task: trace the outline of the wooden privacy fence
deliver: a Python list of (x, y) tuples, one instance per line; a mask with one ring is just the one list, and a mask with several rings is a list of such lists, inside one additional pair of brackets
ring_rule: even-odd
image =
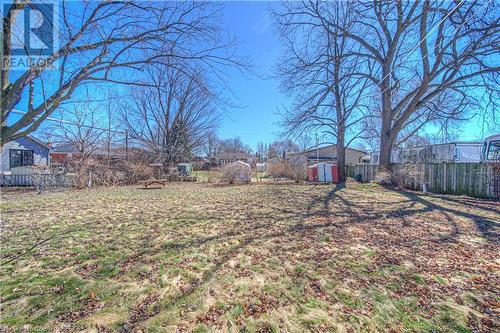
[[(477, 163), (426, 163), (424, 164), (392, 164), (393, 172), (397, 177), (402, 177), (406, 187), (417, 190), (423, 190), (425, 185), (426, 190), (430, 192), (447, 194), (466, 195), (482, 198), (500, 198), (500, 165)], [(361, 181), (366, 182), (377, 180), (379, 176), (379, 165), (349, 165), (347, 168), (347, 176), (360, 179)]]
[(70, 175), (54, 174), (13, 174), (9, 175), (0, 175), (0, 186), (24, 186), (37, 187), (41, 186), (50, 188), (51, 187), (69, 187), (74, 186), (75, 182), (75, 177)]

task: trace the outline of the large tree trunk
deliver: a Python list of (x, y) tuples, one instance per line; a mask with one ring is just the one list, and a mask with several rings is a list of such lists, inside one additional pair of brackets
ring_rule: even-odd
[(341, 110), (340, 97), (339, 95), (337, 106), (339, 110), (337, 113), (338, 130), (337, 135), (337, 163), (339, 170), (339, 183), (344, 183), (346, 178), (345, 161), (345, 128), (344, 113), (339, 111)]
[(343, 143), (343, 141), (341, 145), (338, 140), (337, 145), (337, 161), (339, 173), (339, 183), (344, 183), (346, 179), (346, 172), (345, 153), (346, 149), (345, 148)]
[(384, 140), (381, 140), (380, 146), (380, 150), (379, 163), (381, 168), (385, 169), (389, 169), (390, 167), (391, 159), (391, 155), (393, 143), (388, 139)]
[(391, 105), (390, 88), (389, 90), (390, 84), (389, 75), (390, 73), (388, 64), (385, 64), (383, 73), (385, 78), (381, 83), (381, 89), (383, 89), (381, 107), (382, 107), (380, 139), (380, 148), (379, 163), (380, 167), (387, 170), (390, 168), (391, 156), (393, 142), (391, 133), (393, 118)]
[(384, 171), (391, 171), (391, 158), (392, 152), (396, 137), (399, 132), (393, 129), (385, 129), (383, 123), (382, 127), (380, 145), (379, 168)]

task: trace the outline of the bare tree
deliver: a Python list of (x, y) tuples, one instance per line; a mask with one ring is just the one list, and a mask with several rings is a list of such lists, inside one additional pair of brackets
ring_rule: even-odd
[[(188, 2), (164, 1), (154, 2), (119, 1), (89, 1), (84, 2), (62, 1), (60, 12), (61, 25), (59, 38), (61, 47), (45, 59), (45, 63), (57, 65), (59, 71), (52, 71), (36, 63), (20, 74), (8, 65), (3, 67), (1, 73), (1, 98), (0, 145), (30, 133), (37, 129), (49, 115), (72, 96), (78, 87), (94, 82), (139, 85), (148, 84), (140, 79), (140, 73), (149, 65), (166, 63), (180, 70), (187, 70), (192, 67), (193, 62), (210, 67), (215, 76), (221, 75), (225, 65), (240, 65), (234, 56), (234, 42), (223, 37), (219, 29), (220, 7), (212, 3), (204, 2)], [(14, 0), (14, 4), (4, 16), (3, 23), (4, 48), (3, 59), (11, 56), (10, 40), (13, 33), (11, 27), (17, 13), (26, 6), (37, 7), (37, 3), (29, 0)], [(24, 108), (27, 112), (19, 119), (7, 120), (15, 108)]]
[[(385, 168), (389, 168), (391, 151), (395, 144), (416, 133), (430, 122), (464, 119), (463, 112), (493, 110), (493, 115), (497, 108), (498, 94), (498, 73), (500, 68), (494, 58), (499, 52), (499, 21), (494, 2), (490, 1), (378, 1), (353, 3), (352, 11), (357, 17), (348, 28), (335, 20), (335, 16), (325, 15), (326, 6), (316, 1), (303, 2), (302, 12), (323, 17), (323, 25), (333, 35), (340, 33), (358, 46), (360, 50), (357, 56), (374, 65), (375, 71), (369, 71), (367, 66), (360, 66), (358, 76), (366, 78), (378, 87), (374, 97), (379, 104), (381, 121), (380, 130), (380, 162)], [(402, 130), (410, 127), (405, 137), (401, 137)]]
[(268, 158), (269, 149), (269, 145), (265, 143), (261, 142), (260, 141), (257, 145), (256, 152), (256, 156), (258, 160), (259, 163), (265, 162)]
[(203, 145), (201, 149), (202, 153), (207, 157), (210, 157), (215, 155), (219, 152), (221, 148), (221, 144), (220, 139), (219, 139), (215, 130), (214, 130), (207, 132), (206, 138), (203, 143)]
[(252, 151), (251, 147), (244, 143), (243, 142), (240, 137), (236, 137), (234, 138), (224, 139), (220, 141), (220, 152), (239, 153), (246, 153), (250, 154)]
[[(351, 13), (352, 2), (338, 2), (321, 3), (285, 3), (282, 10), (274, 12), (282, 39), (286, 46), (286, 54), (279, 63), (278, 72), (282, 79), (282, 89), (295, 95), (295, 104), (285, 112), (285, 124), (289, 132), (299, 134), (315, 131), (334, 137), (337, 150), (337, 160), (340, 172), (339, 177), (342, 182), (345, 178), (345, 150), (353, 141), (362, 137), (365, 132), (362, 120), (369, 116), (369, 101), (368, 88), (371, 83), (367, 78), (356, 74), (360, 67), (366, 67), (369, 72), (372, 68), (369, 63), (358, 56), (359, 47), (348, 38), (342, 31), (348, 31), (356, 18)], [(329, 20), (335, 22), (334, 30), (328, 24)]]
[(152, 157), (159, 160), (167, 167), (174, 163), (181, 162), (191, 158), (193, 151), (202, 146), (208, 134), (213, 132), (219, 118), (217, 103), (218, 99), (207, 84), (202, 69), (188, 75), (182, 71), (168, 66), (159, 66), (148, 71), (152, 87), (134, 87), (130, 90), (131, 98), (123, 113), (123, 120), (132, 140), (151, 153)]
[(269, 145), (268, 150), (267, 158), (270, 159), (275, 158), (279, 158), (284, 159), (287, 153), (295, 152), (299, 152), (300, 151), (300, 147), (294, 142), (290, 139), (285, 139), (283, 140), (278, 140), (273, 142)]
[(67, 119), (71, 119), (71, 123), (66, 122), (58, 124), (59, 131), (57, 132), (58, 140), (60, 144), (73, 146), (77, 150), (79, 157), (79, 163), (85, 164), (88, 160), (100, 146), (101, 142), (106, 136), (106, 131), (104, 128), (100, 128), (99, 125), (102, 121), (96, 109), (90, 106), (83, 105), (79, 105), (74, 107), (72, 111), (65, 111), (65, 116)]

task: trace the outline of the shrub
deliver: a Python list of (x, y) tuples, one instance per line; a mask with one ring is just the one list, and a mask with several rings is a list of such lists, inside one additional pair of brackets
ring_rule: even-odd
[(298, 160), (294, 162), (293, 161), (288, 163), (289, 167), (289, 174), (291, 179), (295, 180), (296, 184), (307, 179), (306, 171), (306, 167), (304, 162), (303, 164), (300, 160)]
[(285, 178), (294, 180), (297, 183), (306, 179), (306, 169), (304, 164), (300, 162), (295, 163), (291, 163), (287, 161), (278, 161), (267, 164), (269, 165), (267, 170), (268, 174), (276, 180), (279, 178)]
[(391, 180), (394, 185), (400, 188), (410, 188), (414, 189), (414, 185), (419, 178), (418, 164), (411, 164), (403, 164), (393, 165), (391, 172)]
[(230, 184), (237, 182), (242, 182), (249, 183), (251, 179), (251, 169), (249, 165), (245, 163), (239, 162), (234, 162), (224, 166), (222, 169), (222, 175), (221, 173), (222, 180)]
[(395, 186), (401, 188), (410, 188), (414, 189), (417, 180), (419, 179), (420, 175), (417, 164), (407, 163), (409, 164), (393, 164), (390, 169), (384, 169), (380, 168), (374, 180), (374, 182), (384, 186)]
[(142, 180), (153, 178), (154, 174), (154, 169), (149, 165), (141, 163), (135, 163), (127, 161), (122, 161), (118, 164), (110, 166), (107, 163), (93, 160), (88, 160), (86, 161), (78, 161), (77, 163), (73, 163), (66, 168), (69, 173), (75, 175), (75, 186), (82, 188), (89, 186), (111, 186), (135, 184)]
[(123, 182), (127, 184), (135, 184), (140, 181), (149, 179), (154, 177), (154, 168), (146, 164), (140, 163), (124, 162), (122, 171), (123, 173)]
[(216, 183), (221, 181), (222, 176), (222, 172), (220, 168), (213, 168), (209, 170), (206, 175), (207, 179), (205, 180), (209, 183)]
[(268, 163), (267, 172), (270, 176), (276, 180), (279, 178), (288, 178), (288, 172), (286, 162), (282, 161), (274, 161), (276, 162), (272, 162)]

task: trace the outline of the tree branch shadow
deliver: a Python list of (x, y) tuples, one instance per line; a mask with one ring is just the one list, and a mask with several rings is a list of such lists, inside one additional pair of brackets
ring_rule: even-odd
[[(473, 220), (478, 230), (485, 239), (496, 244), (500, 244), (500, 224), (498, 221), (494, 221), (476, 214), (464, 212), (451, 208), (438, 205), (428, 200), (424, 199), (424, 195), (419, 195), (406, 191), (397, 191), (408, 198), (425, 206), (425, 208), (414, 213), (423, 212), (438, 211), (444, 214), (448, 218), (446, 219), (454, 224), (454, 230), (453, 234), (457, 236), (459, 235), (458, 228), (450, 216), (450, 214)], [(448, 236), (443, 239), (446, 240), (451, 240)], [(455, 202), (451, 198), (447, 201)], [(439, 198), (442, 199), (441, 195)]]
[[(173, 297), (165, 303), (161, 302), (161, 307), (166, 308), (174, 307), (195, 293), (212, 280), (217, 272), (242, 249), (255, 242), (269, 240), (279, 237), (288, 236), (306, 231), (327, 228), (334, 228), (333, 232), (347, 235), (349, 225), (363, 223), (369, 223), (376, 224), (383, 228), (383, 220), (387, 218), (403, 219), (403, 226), (410, 227), (414, 223), (406, 219), (414, 215), (438, 211), (445, 217), (447, 223), (451, 224), (452, 230), (446, 235), (429, 241), (444, 243), (456, 241), (461, 232), (452, 215), (455, 215), (472, 219), (483, 236), (489, 241), (498, 243), (499, 239), (498, 229), (499, 223), (471, 213), (467, 213), (454, 209), (441, 206), (423, 198), (422, 196), (406, 191), (389, 190), (405, 196), (410, 204), (406, 209), (394, 211), (388, 213), (369, 212), (370, 207), (365, 207), (355, 204), (341, 193), (346, 185), (340, 183), (325, 195), (316, 197), (308, 203), (305, 210), (297, 213), (289, 210), (279, 209), (266, 214), (252, 214), (252, 220), (257, 221), (265, 221), (246, 227), (241, 225), (216, 235), (189, 240), (185, 242), (171, 243), (164, 245), (162, 249), (174, 249), (179, 250), (193, 247), (198, 248), (208, 243), (222, 241), (228, 239), (238, 239), (239, 243), (229, 249), (219, 257), (215, 259), (212, 266), (203, 273), (201, 277), (193, 283), (189, 288), (178, 295)], [(304, 223), (305, 220), (314, 217), (327, 217), (318, 223)], [(340, 213), (335, 212), (331, 206), (331, 202), (339, 202)], [(291, 219), (298, 221), (294, 224), (287, 226), (278, 223)], [(287, 214), (283, 217), (275, 218), (277, 210)], [(422, 209), (413, 209), (417, 203), (424, 205)], [(336, 220), (335, 217), (348, 217), (343, 220)], [(353, 207), (360, 208), (362, 212), (353, 210)], [(272, 221), (274, 229), (270, 228), (270, 221)], [(313, 209), (319, 205), (321, 209)], [(140, 323), (136, 322), (134, 326)]]

